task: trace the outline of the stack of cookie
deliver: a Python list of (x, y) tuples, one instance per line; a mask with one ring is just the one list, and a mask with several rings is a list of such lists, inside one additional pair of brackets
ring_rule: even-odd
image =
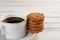
[(44, 15), (40, 13), (30, 13), (27, 17), (27, 28), (29, 32), (36, 33), (43, 31), (44, 27)]

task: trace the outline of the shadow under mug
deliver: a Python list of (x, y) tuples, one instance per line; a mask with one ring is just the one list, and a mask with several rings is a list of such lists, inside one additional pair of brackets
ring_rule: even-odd
[(23, 21), (18, 23), (12, 23), (0, 22), (1, 31), (2, 35), (5, 35), (5, 38), (8, 39), (14, 39), (12, 40), (23, 38), (26, 34), (26, 20)]

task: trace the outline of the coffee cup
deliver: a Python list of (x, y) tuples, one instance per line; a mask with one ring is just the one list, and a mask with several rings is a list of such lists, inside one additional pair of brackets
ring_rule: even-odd
[[(26, 19), (24, 19), (24, 18), (17, 15), (11, 15), (10, 13), (9, 15), (3, 15), (0, 20), (1, 33), (2, 33), (2, 35), (5, 35), (5, 37), (6, 39), (12, 39), (12, 40), (15, 40), (15, 39), (20, 39), (20, 38), (23, 38), (26, 35)], [(16, 19), (16, 18), (18, 18)], [(14, 21), (14, 20), (16, 20)], [(9, 19), (10, 18), (10, 19)], [(18, 20), (17, 20), (18, 19)], [(13, 20), (13, 21), (12, 20)]]

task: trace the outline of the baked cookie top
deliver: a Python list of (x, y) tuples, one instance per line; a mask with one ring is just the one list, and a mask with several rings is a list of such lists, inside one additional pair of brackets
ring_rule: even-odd
[(36, 19), (40, 20), (44, 20), (44, 15), (41, 13), (31, 13), (26, 17), (29, 19), (34, 20), (32, 19), (36, 20)]

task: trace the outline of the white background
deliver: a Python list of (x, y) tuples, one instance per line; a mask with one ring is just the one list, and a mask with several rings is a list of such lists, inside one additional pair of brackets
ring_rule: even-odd
[[(27, 14), (31, 13), (31, 12), (41, 12), (41, 13), (44, 13), (45, 16), (45, 26), (44, 27), (45, 27), (45, 30), (42, 33), (40, 33), (37, 35), (37, 39), (36, 40), (60, 40), (59, 36), (60, 37), (60, 31), (59, 28), (60, 28), (60, 0), (0, 0), (0, 17), (7, 14), (16, 14), (21, 16), (21, 15), (25, 17), (27, 16)], [(54, 29), (54, 30), (53, 29)], [(47, 31), (48, 30), (48, 31)], [(35, 40), (35, 39), (34, 40)]]

